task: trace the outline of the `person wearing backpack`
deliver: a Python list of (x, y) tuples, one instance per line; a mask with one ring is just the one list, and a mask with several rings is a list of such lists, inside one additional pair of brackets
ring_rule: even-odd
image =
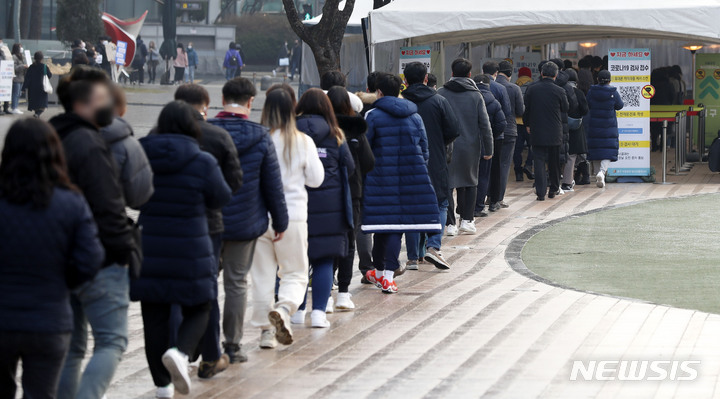
[(223, 66), (226, 70), (226, 80), (230, 80), (234, 78), (238, 69), (242, 67), (243, 63), (240, 54), (237, 49), (237, 46), (235, 42), (231, 42), (225, 56)]

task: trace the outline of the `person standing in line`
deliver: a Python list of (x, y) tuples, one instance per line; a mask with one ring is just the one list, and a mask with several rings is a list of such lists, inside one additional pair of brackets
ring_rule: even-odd
[[(158, 118), (157, 132), (140, 140), (150, 161), (154, 175), (155, 193), (141, 209), (138, 223), (143, 226), (142, 236), (144, 259), (140, 277), (132, 281), (130, 294), (132, 301), (140, 301), (144, 330), (146, 356), (156, 389), (156, 398), (172, 398), (174, 389), (181, 394), (189, 394), (191, 383), (188, 372), (188, 355), (194, 354), (207, 328), (212, 301), (216, 294), (216, 259), (206, 217), (207, 209), (219, 209), (231, 199), (231, 190), (225, 181), (216, 159), (212, 155), (201, 150), (198, 141), (202, 134), (191, 106), (181, 101), (173, 101), (164, 107)], [(183, 318), (177, 334), (177, 347), (170, 347), (170, 314), (172, 305), (181, 305)]]
[(112, 124), (101, 129), (101, 134), (113, 156), (119, 175), (120, 183), (123, 189), (124, 198), (127, 206), (134, 209), (138, 209), (149, 200), (154, 191), (152, 170), (144, 150), (134, 135), (133, 129), (123, 117), (127, 110), (127, 100), (123, 89), (114, 83), (111, 90), (115, 107), (115, 117)]
[(139, 35), (136, 42), (136, 53), (131, 65), (137, 71), (138, 77), (138, 83), (141, 85), (145, 83), (144, 78), (144, 70), (147, 59), (148, 53), (148, 49), (144, 42)]
[(427, 137), (422, 118), (417, 113), (417, 105), (407, 100), (398, 98), (402, 81), (397, 75), (381, 74), (377, 80), (377, 100), (366, 116), (368, 127), (368, 139), (376, 160), (375, 168), (367, 176), (365, 182), (362, 231), (374, 234), (373, 259), (375, 270), (367, 271), (366, 278), (387, 294), (398, 293), (398, 286), (394, 279), (396, 270), (400, 268), (398, 260), (403, 233), (425, 232), (431, 235), (442, 232), (437, 197), (428, 174), (427, 163), (430, 157)]
[[(563, 142), (563, 114), (568, 112), (569, 106), (568, 100), (564, 89), (554, 83), (558, 73), (558, 66), (552, 62), (546, 62), (542, 67), (542, 79), (529, 87), (524, 98), (525, 110), (523, 118), (524, 124), (528, 130), (533, 148), (536, 192), (538, 201), (544, 201), (546, 196), (553, 199), (560, 188), (560, 179), (559, 152)], [(548, 174), (550, 190), (548, 194)]]
[[(348, 253), (346, 257), (340, 258), (336, 261), (338, 288), (337, 301), (336, 306), (338, 310), (353, 310), (355, 306), (351, 299), (349, 288), (352, 278), (356, 248), (356, 237), (360, 233), (362, 206), (363, 179), (374, 167), (375, 159), (366, 137), (367, 125), (365, 119), (352, 109), (349, 97), (344, 87), (334, 86), (327, 93), (334, 110), (339, 127), (344, 133), (356, 167), (354, 172), (349, 177), (350, 188), (352, 199), (354, 228), (348, 234)], [(332, 308), (332, 298), (330, 298), (328, 309)]]
[(578, 67), (579, 69), (577, 73), (578, 75), (577, 88), (581, 90), (586, 96), (590, 88), (594, 83), (593, 78), (593, 74), (591, 70), (592, 64), (592, 55), (587, 55), (578, 61)]
[[(504, 130), (500, 135), (495, 137), (494, 147), (495, 151), (495, 156), (491, 159), (490, 178), (486, 193), (489, 204), (488, 211), (495, 212), (501, 208), (499, 201), (493, 199), (498, 196), (501, 177), (501, 164), (500, 166), (501, 152), (505, 137)], [(499, 64), (493, 61), (490, 61), (483, 64), (483, 73), (487, 75), (490, 79), (490, 83), (489, 88), (491, 93), (500, 105), (505, 117), (506, 125), (508, 120), (514, 118), (508, 92), (504, 86), (495, 81), (499, 73)], [(477, 201), (479, 204), (479, 197)]]
[[(452, 79), (438, 90), (438, 94), (446, 98), (458, 116), (460, 135), (453, 145), (453, 154), (449, 169), (449, 178), (450, 189), (456, 189), (459, 213), (461, 217), (460, 232), (473, 234), (477, 231), (473, 221), (477, 194), (478, 174), (481, 158), (488, 160), (492, 159), (493, 153), (493, 137), (490, 122), (483, 97), (476, 84), (471, 78), (472, 65), (470, 61), (461, 58), (456, 60), (452, 63)], [(455, 215), (456, 211), (450, 194), (450, 205), (448, 211), (447, 234), (453, 236), (459, 234)]]
[(611, 81), (611, 75), (609, 71), (603, 70), (598, 73), (598, 84), (591, 87), (588, 93), (587, 100), (589, 109), (587, 128), (588, 160), (593, 161), (593, 168), (596, 175), (596, 184), (600, 189), (605, 187), (605, 180), (610, 163), (618, 160), (619, 137), (616, 112), (625, 106), (616, 88), (610, 85)]
[(520, 87), (510, 81), (513, 71), (513, 67), (511, 63), (507, 61), (501, 61), (498, 66), (498, 72), (495, 78), (495, 82), (501, 85), (506, 89), (510, 106), (510, 114), (506, 114), (506, 120), (507, 124), (503, 136), (503, 142), (501, 148), (496, 147), (497, 163), (499, 170), (497, 176), (496, 185), (491, 180), (491, 188), (489, 192), (491, 205), (489, 210), (505, 208), (509, 206), (504, 200), (507, 185), (510, 166), (512, 164), (516, 141), (518, 136), (517, 118), (521, 118), (524, 112), (524, 106), (522, 94)]
[[(62, 141), (67, 160), (70, 179), (83, 193), (92, 211), (105, 252), (103, 266), (94, 279), (81, 285), (73, 291), (71, 302), (73, 310), (74, 326), (70, 349), (64, 367), (58, 392), (58, 399), (101, 398), (109, 386), (114, 374), (128, 343), (129, 272), (128, 267), (131, 257), (137, 246), (126, 212), (123, 192), (115, 162), (99, 130), (111, 124), (114, 118), (114, 106), (111, 93), (111, 80), (103, 70), (78, 65), (71, 73), (60, 81), (57, 90), (59, 100), (66, 112), (50, 120)], [(88, 337), (88, 323), (92, 328), (94, 347), (92, 356), (83, 373), (81, 366), (86, 352)]]
[(28, 104), (28, 111), (34, 111), (34, 117), (39, 118), (42, 113), (48, 108), (48, 94), (44, 88), (44, 77), (52, 78), (52, 74), (47, 65), (43, 63), (44, 55), (39, 51), (34, 54), (34, 60), (33, 64), (29, 66), (25, 74), (22, 90), (27, 90)]
[(236, 47), (237, 46), (235, 42), (230, 42), (228, 51), (227, 51), (224, 59), (223, 66), (226, 70), (226, 80), (230, 80), (234, 78), (238, 69), (242, 68), (243, 62), (241, 57)]
[[(311, 326), (317, 328), (327, 328), (331, 325), (326, 316), (326, 311), (333, 283), (333, 268), (335, 259), (347, 256), (348, 248), (348, 234), (353, 228), (352, 201), (348, 177), (354, 173), (356, 166), (343, 132), (339, 127), (330, 101), (325, 93), (319, 89), (309, 89), (299, 100), (296, 108), (298, 129), (313, 139), (324, 168), (324, 179), (321, 187), (308, 189), (308, 258), (313, 269)], [(291, 319), (294, 324), (304, 324), (306, 303), (303, 303)]]
[[(428, 85), (429, 76), (425, 65), (419, 62), (412, 62), (405, 67), (404, 74), (408, 87), (403, 93), (403, 97), (416, 105), (425, 127), (428, 142), (429, 160), (427, 165), (429, 176), (436, 194), (440, 213), (440, 225), (444, 228), (447, 216), (449, 187), (448, 183), (449, 177), (446, 148), (454, 142), (459, 136), (457, 118), (449, 102)], [(451, 268), (441, 253), (441, 243), (443, 232), (428, 235), (426, 246), (421, 246), (420, 233), (409, 233), (405, 234), (408, 251), (408, 270), (417, 270), (417, 260), (421, 259), (421, 252), (425, 251), (424, 259), (433, 264), (436, 268), (444, 270)]]
[[(225, 83), (222, 92), (224, 110), (208, 122), (225, 130), (229, 133), (237, 150), (243, 173), (243, 184), (223, 211), (224, 228), (222, 253), (225, 296), (223, 317), (224, 351), (229, 357), (231, 363), (246, 362), (248, 357), (240, 351), (247, 300), (248, 275), (252, 265), (257, 240), (268, 231), (270, 225), (274, 233), (274, 240), (280, 241), (288, 227), (288, 211), (285, 198), (280, 167), (272, 139), (267, 129), (261, 125), (250, 121), (249, 117), (256, 94), (255, 84), (245, 78), (233, 78)], [(279, 342), (285, 345), (292, 343), (292, 333), (290, 327), (290, 314), (281, 313), (283, 324), (275, 331)], [(273, 334), (266, 334), (261, 337), (260, 347), (274, 344)]]
[(0, 367), (3, 371), (0, 375), (0, 398), (16, 398), (15, 380), (18, 362), (22, 360), (22, 388), (26, 398), (56, 398), (60, 374), (70, 343), (73, 329), (70, 290), (93, 279), (103, 262), (104, 251), (97, 236), (97, 229), (87, 202), (77, 188), (70, 182), (60, 141), (54, 130), (45, 122), (32, 119), (24, 119), (13, 123), (6, 136), (0, 166), (0, 238), (3, 243), (0, 247), (0, 289), (3, 293), (0, 299)]
[[(223, 129), (206, 122), (207, 110), (210, 104), (209, 94), (205, 88), (196, 84), (183, 84), (175, 91), (175, 100), (187, 102), (194, 110), (194, 117), (200, 128), (202, 135), (199, 141), (201, 149), (211, 154), (217, 161), (226, 182), (234, 195), (241, 188), (243, 180), (242, 170), (236, 148), (228, 132)], [(220, 259), (224, 226), (223, 222), (222, 209), (207, 209), (208, 228), (213, 247), (213, 253), (216, 260), (213, 271), (215, 277), (208, 325), (197, 352), (191, 355), (191, 359), (195, 359), (198, 355), (202, 355), (202, 360), (198, 369), (198, 377), (204, 379), (210, 378), (226, 369), (229, 364), (229, 356), (222, 352), (220, 344), (220, 312), (217, 298), (218, 292), (217, 279), (219, 272)]]
[(186, 52), (182, 43), (178, 43), (177, 46), (176, 54), (173, 65), (175, 70), (174, 81), (175, 84), (181, 84), (184, 76), (185, 70), (188, 66), (188, 57)]
[(282, 240), (277, 240), (273, 229), (269, 228), (258, 240), (250, 273), (253, 281), (252, 290), (253, 306), (252, 325), (261, 329), (261, 336), (264, 342), (263, 349), (273, 349), (276, 345), (273, 330), (273, 324), (278, 324), (283, 314), (294, 314), (305, 299), (308, 280), (308, 193), (306, 187), (317, 188), (322, 184), (324, 177), (324, 169), (313, 141), (310, 137), (297, 130), (295, 119), (295, 105), (293, 99), (284, 87), (268, 90), (262, 116), (262, 123), (270, 129), (283, 180), (283, 189), (288, 209), (289, 224)]
[(564, 168), (561, 189), (566, 192), (573, 192), (575, 184), (575, 167), (577, 164), (578, 172), (583, 176), (589, 174), (586, 158), (587, 150), (587, 143), (583, 123), (583, 118), (588, 112), (588, 104), (584, 93), (577, 87), (578, 79), (578, 75), (573, 69), (569, 69), (564, 72), (570, 77), (568, 83), (573, 87), (578, 104), (577, 108), (568, 112), (568, 122), (570, 131), (569, 140), (568, 160)]
[[(533, 157), (532, 148), (529, 135), (526, 128), (523, 123), (521, 116), (516, 119), (518, 133), (513, 157), (513, 161), (516, 181), (520, 182), (524, 181), (523, 173), (530, 180), (534, 180), (533, 165)], [(527, 88), (532, 84), (532, 69), (525, 67), (518, 69), (518, 78), (515, 82), (520, 88), (524, 106), (524, 98)], [(523, 152), (527, 147), (527, 156), (523, 167)]]
[(194, 83), (195, 73), (196, 69), (199, 64), (199, 58), (197, 53), (194, 47), (192, 42), (189, 42), (187, 47), (188, 67), (185, 72), (185, 83)]
[(17, 115), (21, 115), (24, 113), (18, 109), (20, 94), (21, 94), (24, 83), (25, 74), (28, 67), (25, 63), (22, 45), (19, 43), (14, 43), (12, 50), (12, 56), (14, 64), (14, 76), (12, 82), (12, 89), (10, 113)]
[[(347, 78), (342, 72), (338, 71), (330, 71), (322, 75), (320, 85), (322, 90), (326, 93), (331, 88), (335, 86), (347, 87)], [(356, 95), (350, 92), (348, 92), (353, 110), (361, 114), (364, 108), (362, 100)]]
[(147, 61), (149, 80), (149, 84), (155, 84), (157, 66), (159, 65), (159, 61), (161, 60), (161, 56), (158, 49), (157, 49), (154, 41), (150, 41), (148, 49), (148, 63)]

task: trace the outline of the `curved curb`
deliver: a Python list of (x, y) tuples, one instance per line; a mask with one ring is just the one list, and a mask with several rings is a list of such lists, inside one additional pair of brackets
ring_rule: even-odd
[[(699, 193), (663, 198), (642, 200), (600, 208), (569, 215), (539, 224), (524, 231), (511, 240), (505, 251), (505, 260), (515, 272), (525, 277), (553, 287), (600, 296), (631, 301), (635, 302), (683, 309), (672, 305), (659, 303), (636, 298), (619, 296), (611, 294), (580, 289), (572, 287), (550, 280), (539, 275), (528, 269), (522, 259), (522, 251), (527, 242), (534, 236), (552, 226), (577, 218), (600, 212), (632, 206), (652, 202), (688, 198), (705, 195), (716, 195), (719, 193)], [(696, 309), (689, 310), (700, 311)]]

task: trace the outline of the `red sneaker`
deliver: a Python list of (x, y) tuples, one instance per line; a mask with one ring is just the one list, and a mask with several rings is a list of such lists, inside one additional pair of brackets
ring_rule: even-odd
[(378, 288), (382, 289), (383, 287), (384, 276), (376, 276), (376, 270), (374, 270), (374, 269), (367, 272), (366, 275), (367, 280), (372, 284), (373, 284)]
[(388, 280), (384, 279), (382, 281), (382, 289), (383, 293), (392, 294), (397, 293), (398, 289), (397, 285), (395, 281), (389, 282)]

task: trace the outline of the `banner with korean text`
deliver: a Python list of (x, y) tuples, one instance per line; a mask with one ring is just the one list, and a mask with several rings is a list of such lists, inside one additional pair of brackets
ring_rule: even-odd
[(612, 85), (616, 87), (624, 103), (624, 108), (617, 113), (619, 136), (619, 148), (618, 161), (611, 164), (608, 171), (610, 176), (650, 176), (650, 99), (654, 94), (654, 89), (650, 84), (651, 62), (651, 54), (650, 49), (609, 49), (609, 70), (612, 76)]

